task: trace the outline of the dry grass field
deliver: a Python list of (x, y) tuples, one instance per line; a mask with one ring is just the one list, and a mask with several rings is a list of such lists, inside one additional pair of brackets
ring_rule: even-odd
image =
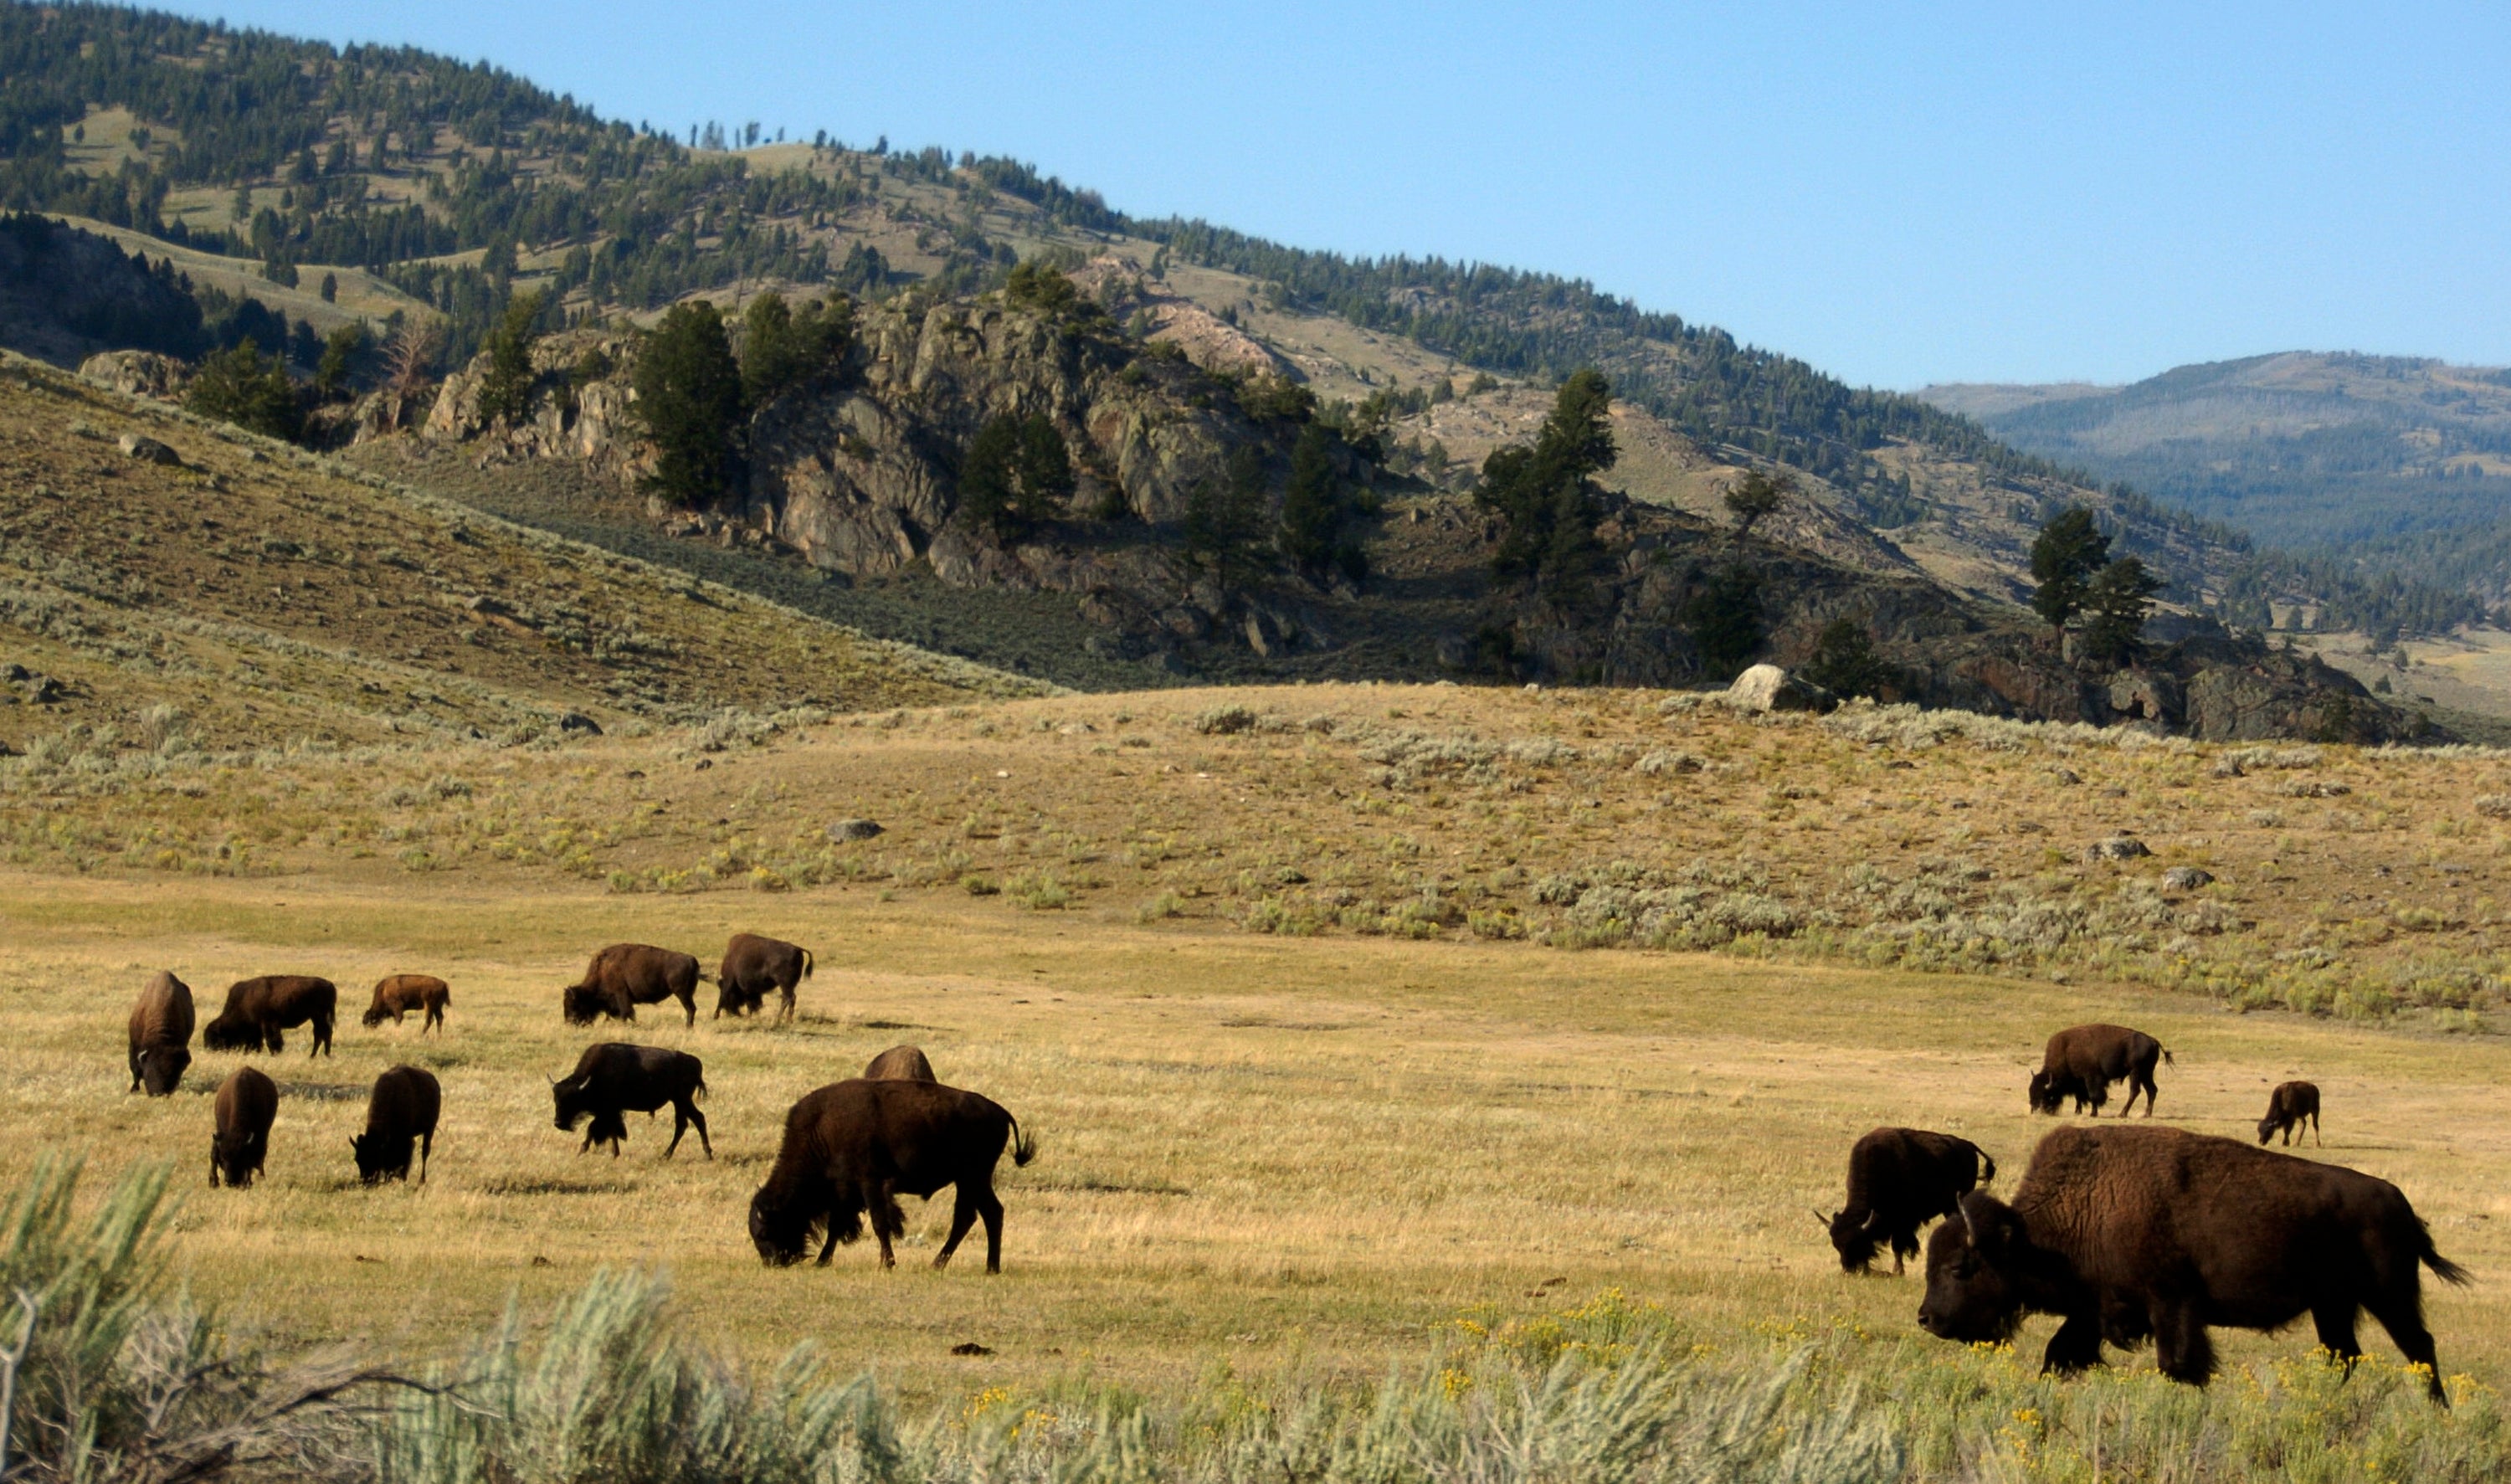
[[(1886, 711), (1751, 721), (1657, 695), (1355, 685), (1000, 701), (833, 718), (747, 718), (580, 741), (306, 748), (288, 754), (32, 750), (0, 763), (9, 876), (0, 887), (1, 1180), (54, 1147), (85, 1149), (99, 1171), (170, 1157), (185, 1189), (176, 1253), (194, 1290), (288, 1344), (352, 1336), (388, 1353), (438, 1354), (520, 1298), (533, 1312), (608, 1264), (664, 1268), (705, 1341), (757, 1358), (806, 1340), (927, 1403), (1092, 1382), (1156, 1397), (1230, 1377), (1379, 1376), (1475, 1333), (1529, 1334), (1613, 1290), (1706, 1346), (1820, 1335), (1879, 1356), (1964, 1353), (1915, 1335), (1916, 1279), (1841, 1276), (1809, 1212), (1835, 1204), (1846, 1145), (1881, 1122), (1965, 1133), (2018, 1176), (2046, 1122), (2023, 1112), (2022, 1081), (2051, 1029), (2104, 1017), (2152, 1030), (2178, 1056), (2162, 1077), (2164, 1120), (2240, 1137), (2276, 1080), (2307, 1075), (2328, 1092), (2328, 1157), (2397, 1180), (2479, 1285), (2431, 1297), (2445, 1367), (2493, 1388), (2506, 1384), (2506, 1046), (2497, 1035), (2501, 757), (2225, 747)], [(858, 1245), (827, 1270), (762, 1271), (741, 1225), (789, 1102), (902, 1039), (1014, 1111), (1045, 1152), (1005, 1179), (1007, 1272), (924, 1269), (944, 1210), (916, 1210), (898, 1272)], [(669, 1126), (637, 1122), (618, 1161), (551, 1127), (546, 1082), (599, 1036), (561, 1024), (556, 998), (595, 946), (634, 938), (714, 957), (736, 928), (802, 941), (820, 961), (792, 1029), (644, 1013), (630, 1035), (704, 1057), (717, 1157), (658, 1158)], [(182, 973), (212, 1011), (231, 979), (286, 970), (334, 977), (349, 1010), (335, 1059), (261, 1058), (286, 1089), (267, 1186), (246, 1193), (203, 1189), (210, 1088), (237, 1059), (203, 1054), (182, 1097), (126, 1097), (121, 1019), (147, 970)], [(426, 1189), (358, 1189), (346, 1150), (373, 1074), (408, 1059), (444, 1079), (447, 1120)], [(406, 969), (441, 973), (455, 986), (448, 1035), (356, 1025), (367, 986)], [(2234, 1361), (2296, 1360), (2306, 1339), (2227, 1337)], [(2089, 844), (2124, 834), (2149, 856), (2088, 860)], [(886, 833), (840, 843), (825, 826), (859, 815)], [(2159, 884), (2181, 865), (2218, 878), (2192, 890)]]

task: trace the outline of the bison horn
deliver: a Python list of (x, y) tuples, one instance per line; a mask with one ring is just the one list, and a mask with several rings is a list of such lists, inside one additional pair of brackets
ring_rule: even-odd
[(1957, 1202), (1956, 1210), (1962, 1222), (1966, 1234), (1975, 1246), (1977, 1242), (1977, 1230), (1966, 1201)]
[(1831, 1223), (1831, 1218), (1825, 1216), (1819, 1209), (1815, 1208), (1812, 1213), (1818, 1225), (1828, 1228)]

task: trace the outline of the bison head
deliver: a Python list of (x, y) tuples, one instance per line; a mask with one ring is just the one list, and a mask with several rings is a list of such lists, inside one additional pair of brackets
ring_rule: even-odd
[(763, 1263), (771, 1267), (791, 1266), (801, 1261), (808, 1246), (811, 1224), (809, 1218), (796, 1212), (791, 1205), (771, 1200), (768, 1188), (763, 1188), (753, 1195), (749, 1214), (750, 1234)]
[(1866, 1271), (1878, 1254), (1881, 1242), (1872, 1227), (1872, 1214), (1858, 1215), (1849, 1210), (1843, 1210), (1826, 1218), (1816, 1211), (1817, 1218), (1825, 1223), (1831, 1241), (1838, 1255), (1844, 1271), (1854, 1273)]
[(260, 1161), (254, 1147), (256, 1141), (252, 1136), (245, 1133), (227, 1133), (212, 1135), (212, 1162), (228, 1187), (248, 1188)]
[(2028, 1107), (2032, 1113), (2055, 1115), (2062, 1111), (2065, 1095), (2056, 1077), (2046, 1070), (2032, 1074), (2028, 1090)]
[(179, 1090), (181, 1079), (192, 1059), (187, 1047), (159, 1045), (144, 1048), (138, 1055), (139, 1078), (147, 1096), (169, 1097)]
[(569, 1024), (590, 1025), (606, 1013), (619, 1018), (635, 1019), (631, 1006), (623, 1017), (619, 1008), (604, 992), (589, 984), (577, 984), (564, 989), (562, 1000), (564, 1018)]
[(2025, 1303), (2013, 1269), (2029, 1245), (2023, 1235), (2021, 1219), (2010, 1207), (1981, 1191), (1962, 1199), (1959, 1219), (1943, 1223), (1932, 1233), (1927, 1247), (1926, 1291), (1918, 1315), (1920, 1327), (1939, 1338), (1973, 1343), (2010, 1340), (2022, 1318)]
[(2259, 1120), (2257, 1126), (2258, 1142), (2262, 1146), (2268, 1143), (2281, 1126), (2281, 1120), (2271, 1112), (2270, 1114)]
[(362, 1014), (361, 1022), (364, 1027), (372, 1028), (381, 1024), (391, 1012), (379, 1005), (370, 1007)]
[(561, 1131), (573, 1131), (575, 1125), (595, 1111), (586, 1097), (587, 1085), (577, 1078), (571, 1077), (563, 1081), (553, 1081), (552, 1086), (555, 1109), (555, 1126)]
[(392, 1147), (395, 1141), (383, 1133), (367, 1132), (352, 1136), (351, 1141), (361, 1181), (369, 1185), (378, 1183), (397, 1171), (406, 1175), (409, 1159), (408, 1141), (403, 1139), (397, 1157)]
[(202, 1029), (202, 1042), (206, 1050), (255, 1052), (262, 1048), (262, 1034), (258, 1023), (245, 1016), (222, 1013)]

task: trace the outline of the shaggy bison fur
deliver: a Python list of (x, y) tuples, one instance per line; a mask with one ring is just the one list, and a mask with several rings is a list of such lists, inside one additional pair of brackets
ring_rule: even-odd
[(2264, 1146), (2274, 1134), (2282, 1133), (2284, 1144), (2290, 1145), (2306, 1121), (2316, 1146), (2321, 1144), (2319, 1133), (2320, 1090), (2309, 1081), (2295, 1080), (2282, 1083), (2272, 1089), (2267, 1113), (2258, 1123), (2258, 1142)]
[(1932, 1131), (1890, 1127), (1872, 1130), (1853, 1145), (1848, 1163), (1846, 1207), (1828, 1217), (1814, 1213), (1824, 1223), (1845, 1272), (1865, 1272), (1888, 1241), (1896, 1275), (1903, 1271), (1905, 1260), (1919, 1254), (1918, 1230), (1928, 1221), (1956, 1213), (1961, 1196), (1994, 1179), (1994, 1160), (1968, 1140)]
[(222, 1183), (233, 1188), (248, 1188), (264, 1167), (269, 1133), (275, 1118), (279, 1097), (277, 1087), (267, 1075), (249, 1065), (233, 1071), (217, 1088), (213, 1107), (214, 1128), (212, 1150), (210, 1182), (213, 1189)]
[(414, 1141), (418, 1146), (419, 1183), (423, 1184), (442, 1107), (441, 1085), (430, 1072), (402, 1064), (380, 1074), (370, 1093), (366, 1131), (351, 1140), (361, 1180), (371, 1185), (388, 1178), (407, 1181)]
[(2348, 1365), (2362, 1353), (2356, 1338), (2357, 1311), (2368, 1308), (2410, 1361), (2428, 1367), (2429, 1394), (2446, 1404), (2431, 1336), (2422, 1320), (2418, 1266), (2454, 1284), (2468, 1282), (2467, 1272), (2439, 1255), (2424, 1224), (2398, 1188), (2367, 1174), (2167, 1127), (2060, 1128), (2042, 1141), (2011, 1205), (1977, 1191), (1930, 1237), (1921, 1327), (1942, 1338), (1968, 1343), (2006, 1341), (2028, 1311), (2064, 1317), (2044, 1353), (2044, 1371), (2067, 1374), (2101, 1363), (2104, 1342), (2130, 1349), (2151, 1337), (2164, 1375), (2202, 1386), (2216, 1370), (2210, 1325), (2272, 1331), (2309, 1313), (2321, 1344)]
[(403, 1024), (405, 1014), (413, 1010), (423, 1011), (422, 1034), (442, 1028), (449, 1001), (449, 988), (442, 978), (421, 974), (394, 974), (377, 983), (370, 1005), (362, 1017), (362, 1025), (372, 1028), (388, 1017), (397, 1025)]
[(129, 1016), (129, 1066), (132, 1076), (131, 1091), (143, 1091), (150, 1096), (170, 1096), (179, 1089), (182, 1075), (191, 1061), (189, 1044), (195, 1026), (195, 1012), (191, 989), (171, 973), (161, 970), (148, 979)]
[(930, 1063), (920, 1048), (911, 1044), (903, 1044), (888, 1049), (874, 1057), (868, 1065), (863, 1074), (866, 1079), (893, 1079), (934, 1082), (939, 1081)]
[(814, 1237), (822, 1238), (818, 1263), (828, 1264), (837, 1243), (857, 1240), (868, 1211), (885, 1268), (894, 1266), (893, 1240), (904, 1231), (898, 1194), (929, 1198), (945, 1186), (955, 1186), (955, 1205), (949, 1233), (933, 1264), (944, 1267), (976, 1220), (984, 1219), (989, 1273), (1000, 1271), (1002, 1206), (993, 1190), (994, 1170), (1008, 1141), (1016, 1166), (1029, 1163), (1036, 1152), (1007, 1110), (975, 1093), (924, 1081), (849, 1079), (809, 1092), (790, 1110), (776, 1165), (750, 1204), (749, 1230), (763, 1263), (781, 1267), (799, 1262)]
[(613, 944), (596, 953), (579, 982), (563, 991), (562, 1009), (570, 1024), (590, 1024), (601, 1016), (635, 1022), (635, 1006), (676, 999), (682, 1004), (687, 1025), (694, 1025), (695, 989), (702, 976), (697, 959), (690, 955), (643, 944)]
[(275, 1054), (284, 1050), (284, 1029), (310, 1024), (313, 1040), (308, 1056), (330, 1053), (337, 990), (328, 979), (297, 975), (276, 975), (247, 979), (230, 987), (221, 1013), (203, 1030), (203, 1043), (208, 1049), (244, 1051), (266, 1050)]
[(779, 1023), (794, 1016), (796, 988), (801, 980), (811, 977), (815, 967), (811, 952), (792, 944), (750, 933), (738, 933), (730, 939), (717, 969), (718, 1001), (714, 1016), (753, 1014), (760, 1009), (770, 991), (780, 994)]
[(2140, 1092), (2145, 1098), (2147, 1117), (2153, 1113), (2155, 1094), (2154, 1071), (2157, 1064), (2173, 1060), (2157, 1039), (2144, 1033), (2115, 1025), (2094, 1024), (2070, 1028), (2053, 1035), (2045, 1046), (2043, 1068), (2030, 1078), (2028, 1095), (2031, 1111), (2056, 1115), (2069, 1097), (2077, 1113), (2088, 1109), (2097, 1117), (2107, 1100), (2109, 1084), (2125, 1078), (2131, 1090), (2119, 1115), (2125, 1117), (2133, 1109)]
[(713, 1155), (706, 1119), (694, 1102), (707, 1091), (700, 1058), (676, 1050), (606, 1041), (587, 1047), (570, 1076), (553, 1082), (556, 1127), (571, 1132), (580, 1121), (588, 1124), (580, 1154), (599, 1142), (607, 1143), (617, 1158), (625, 1139), (624, 1112), (633, 1111), (653, 1113), (668, 1104), (675, 1112), (675, 1131), (664, 1157), (672, 1155), (689, 1126), (698, 1130), (708, 1159)]

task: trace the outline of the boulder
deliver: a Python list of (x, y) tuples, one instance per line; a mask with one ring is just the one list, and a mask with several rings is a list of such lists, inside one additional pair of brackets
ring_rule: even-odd
[(136, 461), (180, 468), (183, 462), (176, 450), (161, 441), (134, 434), (123, 434), (118, 441), (118, 447), (125, 455)]
[(851, 818), (837, 821), (827, 827), (826, 833), (831, 840), (838, 841), (855, 841), (875, 838), (885, 833), (884, 826), (869, 819)]
[(2140, 840), (2131, 836), (2117, 836), (2098, 841), (2087, 849), (2087, 859), (2094, 862), (2131, 860), (2149, 856), (2152, 851)]
[(1775, 665), (1761, 664), (1750, 667), (1735, 679), (1720, 699), (1737, 710), (1756, 713), (1779, 711), (1828, 711), (1837, 703), (1835, 697), (1824, 688), (1805, 682)]
[(79, 364), (79, 376), (122, 393), (170, 400), (178, 399), (187, 387), (193, 372), (192, 366), (176, 357), (141, 350), (114, 350), (92, 355)]
[(2209, 873), (2199, 868), (2182, 866), (2169, 869), (2163, 875), (2162, 881), (2166, 889), (2177, 891), (2187, 891), (2199, 889), (2217, 879)]

